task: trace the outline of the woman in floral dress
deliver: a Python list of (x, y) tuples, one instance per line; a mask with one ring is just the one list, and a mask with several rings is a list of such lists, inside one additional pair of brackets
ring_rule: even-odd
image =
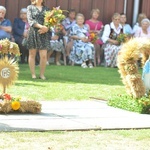
[(105, 25), (104, 30), (104, 32), (102, 38), (103, 42), (105, 43), (103, 47), (104, 50), (105, 64), (107, 67), (117, 67), (117, 58), (118, 52), (119, 52), (121, 47), (119, 42), (117, 40), (118, 35), (122, 33), (123, 33), (123, 29), (121, 24), (120, 23), (120, 15), (119, 13), (115, 13), (112, 18), (112, 22), (109, 24)]
[[(89, 31), (88, 30), (88, 26), (83, 24), (84, 22), (84, 18), (83, 14), (77, 14), (76, 19), (76, 24), (71, 28), (70, 35), (74, 42), (72, 50), (70, 54), (70, 58), (73, 63), (80, 64), (82, 68), (88, 68), (86, 67), (93, 68), (93, 66), (92, 61), (94, 60), (94, 56), (95, 52), (94, 46), (89, 40), (87, 36)], [(88, 62), (88, 67), (87, 65)]]
[(65, 34), (64, 39), (65, 50), (67, 63), (69, 62), (69, 58), (70, 52), (72, 48), (73, 44), (73, 40), (71, 39), (70, 39), (69, 35), (71, 27), (76, 23), (75, 19), (76, 13), (75, 9), (71, 9), (70, 11), (69, 9), (68, 16), (68, 17), (63, 20), (62, 25), (63, 25), (66, 32), (66, 36)]
[(48, 27), (44, 26), (44, 15), (45, 11), (49, 10), (48, 8), (44, 6), (44, 0), (32, 0), (30, 5), (27, 8), (27, 16), (30, 27), (28, 36), (27, 41), (27, 47), (29, 50), (29, 65), (32, 77), (34, 79), (36, 78), (35, 69), (35, 58), (37, 51), (39, 51), (40, 59), (40, 76), (39, 78), (44, 80), (46, 79), (44, 75), (47, 59), (47, 50), (50, 50), (50, 41), (49, 43), (50, 36)]
[(57, 66), (60, 66), (61, 65), (60, 61), (61, 53), (64, 53), (64, 46), (63, 37), (65, 33), (65, 31), (62, 25), (61, 24), (57, 24), (56, 26), (51, 28), (51, 39), (50, 41), (51, 49), (52, 50), (48, 51), (47, 58), (47, 65), (49, 65), (49, 61), (50, 57), (55, 50), (56, 53), (55, 62)]

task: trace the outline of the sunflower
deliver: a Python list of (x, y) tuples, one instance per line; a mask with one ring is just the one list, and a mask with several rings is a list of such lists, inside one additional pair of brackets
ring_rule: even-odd
[(20, 107), (20, 102), (18, 101), (13, 101), (11, 104), (12, 109), (14, 110), (18, 110)]
[(4, 89), (4, 93), (7, 86), (8, 87), (13, 84), (14, 84), (15, 80), (18, 78), (19, 68), (17, 63), (15, 63), (17, 62), (11, 59), (8, 59), (8, 57), (3, 57), (5, 58), (0, 59), (0, 84)]

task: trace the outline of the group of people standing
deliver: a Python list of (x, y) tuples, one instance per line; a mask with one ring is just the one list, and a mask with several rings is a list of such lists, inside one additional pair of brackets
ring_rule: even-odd
[[(93, 68), (93, 64), (96, 65), (100, 65), (103, 60), (105, 62), (105, 66), (110, 67), (117, 67), (117, 61), (116, 63), (118, 53), (120, 50), (121, 46), (117, 39), (118, 35), (122, 33), (126, 34), (130, 37), (150, 37), (150, 31), (149, 27), (150, 23), (145, 14), (140, 14), (138, 19), (138, 23), (132, 29), (130, 25), (126, 23), (127, 19), (125, 14), (115, 13), (112, 17), (112, 22), (104, 26), (102, 22), (98, 20), (100, 13), (99, 9), (93, 9), (91, 13), (91, 17), (89, 20), (85, 20), (84, 15), (80, 13), (76, 14), (75, 10), (73, 9), (70, 10), (66, 19), (62, 21), (62, 25), (61, 34), (60, 33), (60, 28), (55, 27), (50, 30), (44, 25), (44, 12), (50, 10), (44, 4), (44, 0), (31, 0), (31, 4), (26, 8), (21, 9), (20, 14), (20, 18), (16, 18), (12, 28), (10, 20), (4, 18), (6, 11), (5, 7), (0, 6), (0, 39), (9, 38), (11, 41), (14, 37), (15, 42), (19, 45), (21, 53), (21, 60), (23, 64), (26, 56), (29, 57), (28, 60), (32, 78), (35, 79), (37, 78), (35, 71), (35, 63), (37, 52), (37, 50), (40, 58), (39, 62), (40, 70), (39, 78), (45, 81), (44, 71), (45, 73), (46, 64), (49, 65), (49, 59), (53, 52), (56, 51), (56, 57), (55, 62), (57, 65), (61, 65), (59, 60), (62, 52), (66, 57), (67, 64), (69, 61), (73, 64), (80, 64), (82, 68)], [(100, 38), (93, 43), (89, 40), (88, 36), (90, 32), (94, 32), (98, 36), (103, 33)], [(13, 31), (13, 38), (10, 33)]]

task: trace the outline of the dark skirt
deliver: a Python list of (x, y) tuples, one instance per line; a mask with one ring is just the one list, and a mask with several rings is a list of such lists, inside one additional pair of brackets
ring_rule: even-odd
[(39, 34), (38, 31), (39, 29), (31, 27), (30, 28), (27, 40), (27, 47), (30, 51), (30, 49), (43, 50), (48, 50), (52, 49), (50, 47), (50, 33), (48, 32), (43, 34)]

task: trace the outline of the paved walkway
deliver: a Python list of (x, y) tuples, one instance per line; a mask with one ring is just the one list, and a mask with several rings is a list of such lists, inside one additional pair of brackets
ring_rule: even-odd
[(0, 131), (42, 131), (63, 130), (87, 130), (91, 129), (95, 130), (116, 129), (131, 129), (150, 128), (150, 115), (144, 115), (123, 110), (107, 106), (106, 102), (101, 101), (91, 100), (89, 101), (53, 101), (49, 102), (44, 101), (40, 103), (42, 103), (42, 113), (40, 114), (14, 114), (0, 115)]

